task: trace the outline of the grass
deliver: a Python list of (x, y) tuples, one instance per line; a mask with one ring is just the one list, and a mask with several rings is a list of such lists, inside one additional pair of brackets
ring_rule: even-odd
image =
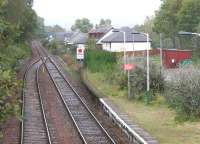
[(150, 60), (156, 64), (160, 65), (160, 56), (153, 56), (150, 58), (152, 59)]
[(198, 122), (187, 122), (180, 124), (179, 122), (179, 124), (174, 121), (175, 116), (176, 116), (174, 111), (170, 110), (167, 106), (162, 103), (164, 102), (158, 103), (156, 103), (152, 105), (145, 105), (141, 102), (136, 102), (133, 100), (128, 100), (127, 97), (127, 92), (124, 90), (120, 90), (118, 86), (114, 85), (110, 85), (106, 80), (102, 73), (92, 73), (88, 71), (87, 72), (87, 76), (88, 74), (89, 81), (93, 83), (95, 87), (101, 91), (103, 91), (105, 95), (106, 95), (125, 112), (129, 115), (130, 119), (136, 123), (137, 123), (158, 139), (161, 144), (199, 144), (200, 140), (200, 123)]

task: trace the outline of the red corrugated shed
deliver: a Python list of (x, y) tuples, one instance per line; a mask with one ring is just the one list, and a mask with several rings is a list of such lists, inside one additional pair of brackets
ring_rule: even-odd
[(166, 49), (168, 50), (163, 50), (163, 62), (165, 67), (168, 68), (177, 68), (179, 63), (184, 60), (189, 59), (193, 58), (192, 57), (192, 51), (190, 50), (184, 50), (170, 49)]

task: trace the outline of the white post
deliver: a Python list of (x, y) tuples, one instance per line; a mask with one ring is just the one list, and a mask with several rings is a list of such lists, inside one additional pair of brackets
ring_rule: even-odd
[(162, 70), (163, 65), (162, 56), (162, 50), (163, 46), (162, 41), (162, 33), (160, 33), (160, 65)]
[(134, 38), (134, 33), (132, 34), (133, 36), (133, 60), (134, 58), (134, 42), (135, 36)]
[(128, 100), (130, 97), (130, 70), (128, 70)]
[[(126, 36), (125, 32), (123, 32), (124, 44), (124, 67), (126, 63), (126, 48), (125, 44), (126, 40)], [(124, 68), (124, 73), (126, 73), (126, 70)]]
[(146, 34), (147, 38), (147, 91), (148, 93), (150, 89), (149, 76), (149, 34)]

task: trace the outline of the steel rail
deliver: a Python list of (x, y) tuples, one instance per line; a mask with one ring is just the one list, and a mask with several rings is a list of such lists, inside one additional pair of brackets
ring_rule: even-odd
[(25, 102), (24, 104), (25, 90), (25, 82), (27, 78), (27, 74), (32, 67), (41, 60), (39, 59), (37, 59), (37, 60), (30, 64), (31, 65), (27, 67), (23, 76), (22, 92), (21, 96), (22, 94), (22, 103), (21, 114), (22, 118), (21, 127), (21, 137), (20, 135), (21, 138), (20, 143), (23, 144), (24, 136), (24, 119), (23, 121), (24, 116)]
[[(78, 98), (82, 104), (86, 109), (92, 117), (96, 123), (98, 125), (109, 140), (110, 141), (114, 144), (116, 143), (114, 141), (107, 132), (102, 126), (100, 123), (88, 107), (83, 101), (82, 99), (73, 87), (64, 76), (63, 74), (58, 67), (54, 61), (44, 49), (40, 46), (39, 46), (40, 48), (37, 47), (38, 51), (40, 51), (40, 49), (45, 56), (46, 54), (47, 59), (45, 61), (46, 61), (48, 58), (50, 62), (54, 65), (58, 72), (66, 83), (70, 86), (69, 87), (74, 93)], [(66, 102), (65, 101), (61, 92), (55, 81), (51, 75), (46, 64), (46, 62), (45, 62), (44, 63), (45, 67), (50, 76), (51, 80), (52, 80), (54, 85), (60, 96), (73, 122), (80, 136), (82, 141), (83, 141), (83, 143), (87, 144), (87, 142), (78, 126), (78, 125)]]
[[(60, 70), (52, 58), (48, 56), (48, 57), (50, 61), (55, 67), (63, 79), (69, 86), (74, 93), (78, 98), (82, 104), (86, 109), (92, 117), (93, 119), (105, 134), (108, 139), (114, 144), (115, 144), (115, 142), (107, 132), (102, 126), (100, 123), (91, 111), (86, 104), (82, 99), (80, 96), (69, 82), (65, 77), (64, 75)], [(57, 85), (56, 87), (58, 90), (60, 94), (61, 95), (62, 95)], [(72, 114), (70, 113), (72, 112), (69, 112), (73, 119), (74, 119)], [(77, 125), (75, 121), (76, 120), (73, 120), (75, 124), (76, 125)], [(48, 69), (46, 65), (47, 71)], [(81, 131), (81, 135), (83, 135), (82, 133)], [(66, 102), (65, 105), (67, 106)], [(50, 73), (48, 70), (49, 74), (50, 74)], [(63, 98), (62, 98), (63, 100), (65, 99)], [(80, 131), (80, 130), (78, 127), (79, 131)], [(69, 108), (68, 109), (69, 111)]]
[(88, 144), (87, 143), (81, 131), (76, 123), (74, 118), (73, 117), (73, 116), (68, 107), (67, 104), (64, 99), (61, 92), (60, 91), (57, 85), (51, 75), (46, 65), (46, 61), (48, 61), (46, 60), (49, 59), (48, 53), (40, 46), (39, 47), (40, 47), (40, 50), (39, 51), (39, 48), (37, 48), (39, 52), (41, 49), (42, 52), (45, 56), (46, 54), (46, 58), (47, 56), (47, 59), (46, 59), (45, 59), (43, 63), (44, 63), (45, 68), (47, 71), (50, 77), (50, 78), (52, 81), (56, 89), (56, 90), (58, 93), (66, 109), (69, 114), (71, 119), (72, 119), (73, 123), (75, 126), (75, 127), (77, 130), (80, 137), (80, 138), (84, 144)]
[(39, 97), (39, 99), (41, 107), (43, 118), (45, 125), (48, 138), (48, 140), (49, 144), (53, 143), (52, 142), (49, 129), (46, 116), (44, 108), (43, 100), (42, 99), (40, 87), (39, 82), (39, 72), (42, 65), (42, 64), (38, 66), (36, 72), (36, 86), (37, 84), (36, 88), (37, 86), (37, 90)]
[(47, 71), (56, 89), (58, 93), (61, 98), (63, 103), (64, 103), (66, 109), (69, 114), (71, 119), (72, 119), (74, 126), (75, 124), (75, 128), (76, 128), (81, 139), (84, 144), (88, 144), (87, 143), (83, 135), (76, 122), (74, 118), (67, 105), (67, 104), (64, 99), (62, 94), (57, 85), (55, 81), (51, 75), (45, 63), (45, 68)]

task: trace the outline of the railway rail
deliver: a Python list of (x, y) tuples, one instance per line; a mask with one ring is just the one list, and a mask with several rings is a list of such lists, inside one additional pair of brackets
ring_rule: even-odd
[(42, 102), (40, 98), (39, 88), (37, 83), (38, 75), (38, 70), (41, 64), (42, 63), (40, 59), (38, 59), (35, 61), (26, 69), (23, 80), (24, 80), (23, 86), (22, 101), (23, 101), (22, 108), (22, 117), (23, 119), (21, 125), (21, 139), (20, 143), (23, 144), (37, 143), (40, 144), (51, 144), (51, 142), (48, 129), (45, 115), (43, 110), (43, 106)]
[(65, 78), (61, 71), (59, 69), (54, 61), (49, 57), (45, 64), (47, 70), (62, 100), (65, 105), (68, 112), (71, 117), (72, 121), (73, 121), (76, 128), (79, 133), (83, 143), (87, 144), (91, 144), (95, 143), (100, 144), (115, 144), (114, 140), (110, 137), (106, 131), (101, 125), (92, 113), (87, 106), (82, 100), (75, 90)]
[(40, 66), (44, 64), (55, 86), (65, 107), (73, 122), (75, 127), (77, 130), (81, 139), (84, 144), (91, 144), (95, 143), (100, 144), (115, 144), (114, 140), (112, 139), (106, 131), (101, 125), (96, 118), (92, 113), (87, 106), (82, 100), (75, 90), (65, 78), (61, 71), (59, 69), (56, 64), (42, 47), (36, 43), (33, 43), (34, 47), (36, 47), (36, 53), (39, 58), (28, 67), (25, 73), (24, 77), (23, 98), (22, 115), (23, 119), (21, 129), (21, 144), (35, 143), (40, 144), (51, 144), (51, 135), (49, 131), (48, 124), (44, 110), (43, 105), (43, 101), (41, 96), (40, 87), (38, 84), (38, 78)]

